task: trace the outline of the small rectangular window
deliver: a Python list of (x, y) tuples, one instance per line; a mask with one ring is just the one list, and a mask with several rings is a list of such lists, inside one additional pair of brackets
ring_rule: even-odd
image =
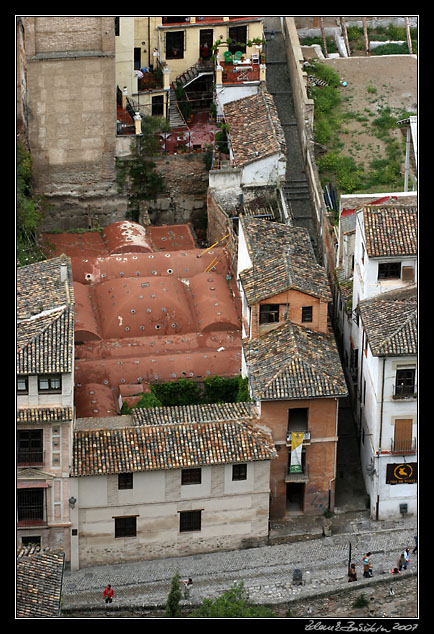
[(127, 517), (119, 517), (115, 518), (115, 538), (124, 537), (129, 537), (136, 536), (136, 532), (137, 516), (129, 516)]
[(180, 59), (184, 58), (184, 31), (168, 31), (166, 34), (166, 59)]
[(118, 474), (118, 488), (119, 490), (124, 489), (133, 489), (133, 473), (120, 473), (122, 474)]
[(201, 484), (201, 468), (195, 468), (193, 469), (182, 469), (181, 482), (182, 485)]
[(193, 511), (186, 511), (180, 512), (180, 532), (201, 531), (201, 510), (195, 510)]
[(28, 378), (26, 377), (18, 377), (17, 380), (17, 393), (20, 394), (28, 394)]
[(302, 322), (312, 322), (313, 314), (313, 308), (312, 306), (308, 306), (306, 307), (302, 307)]
[(279, 305), (265, 304), (261, 304), (260, 307), (259, 324), (277, 323), (279, 320)]
[(38, 388), (39, 392), (54, 393), (61, 393), (61, 375), (42, 375), (38, 377)]
[(232, 479), (233, 481), (237, 481), (246, 480), (247, 478), (247, 464), (236, 464), (238, 465), (233, 465), (232, 470)]
[(378, 263), (378, 279), (399, 279), (401, 276), (401, 262), (388, 262), (384, 263)]

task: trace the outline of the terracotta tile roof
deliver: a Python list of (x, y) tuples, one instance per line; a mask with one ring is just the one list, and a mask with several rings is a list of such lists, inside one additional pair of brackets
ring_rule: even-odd
[(162, 470), (263, 460), (267, 460), (275, 455), (270, 438), (247, 422), (235, 421), (215, 421), (206, 423), (196, 423), (153, 425), (108, 430), (78, 431), (74, 433), (72, 476), (79, 476), (120, 473), (125, 472)]
[(389, 356), (416, 355), (418, 350), (417, 341), (417, 285), (384, 293), (363, 301), (359, 305), (360, 317), (366, 332), (373, 356)]
[(73, 324), (74, 316), (72, 307), (66, 307), (47, 316), (37, 317), (30, 322), (22, 322), (18, 324), (17, 333), (18, 348), (17, 353), (17, 374), (22, 375), (52, 373), (63, 373), (72, 371), (74, 329)]
[(73, 414), (72, 407), (55, 407), (51, 408), (47, 407), (42, 407), (40, 408), (23, 408), (17, 409), (17, 423), (42, 423), (46, 422), (50, 423), (55, 422), (65, 422), (72, 421)]
[(332, 335), (316, 332), (301, 326), (287, 322), (273, 330), (244, 344), (244, 350), (252, 389), (256, 398), (261, 400), (276, 399), (303, 399), (347, 396), (347, 388), (336, 345)]
[(147, 408), (136, 408), (131, 411), (135, 425), (155, 425), (179, 423), (209, 422), (218, 421), (248, 419), (246, 420), (257, 419), (259, 417), (256, 405), (252, 402), (240, 402), (236, 403), (201, 404), (193, 405)]
[(16, 285), (17, 291), (17, 320), (25, 319), (33, 315), (58, 307), (74, 303), (71, 263), (67, 256), (65, 260), (67, 272), (67, 284), (61, 281), (60, 274), (62, 257), (58, 257), (18, 268)]
[[(19, 268), (17, 274), (17, 373), (21, 375), (66, 372), (71, 372), (73, 353), (73, 315), (74, 295), (71, 266), (69, 258), (62, 256)], [(61, 267), (65, 267), (65, 282), (61, 278)]]
[(251, 305), (289, 289), (293, 289), (330, 301), (331, 293), (324, 268), (317, 264), (310, 240), (308, 231), (303, 228), (290, 226), (255, 218), (246, 217), (240, 219), (253, 265), (250, 269), (246, 269), (239, 274), (248, 303)]
[(286, 146), (284, 134), (273, 98), (268, 92), (260, 91), (260, 93), (224, 104), (224, 114), (225, 120), (229, 127), (228, 133), (235, 159), (236, 166), (242, 166), (253, 161), (264, 158), (275, 153), (286, 153)]
[(394, 256), (413, 256), (417, 254), (417, 207), (398, 207), (394, 206), (380, 207), (363, 207), (363, 215), (366, 239), (366, 250), (369, 257)]
[(20, 549), (17, 555), (16, 582), (16, 618), (60, 617), (60, 605), (65, 556), (63, 552), (53, 552), (37, 547), (26, 547)]

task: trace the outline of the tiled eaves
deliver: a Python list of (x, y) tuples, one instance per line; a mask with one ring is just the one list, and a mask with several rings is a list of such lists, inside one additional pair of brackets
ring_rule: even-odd
[[(58, 257), (18, 268), (17, 273), (17, 373), (21, 375), (51, 373), (71, 372), (74, 340), (73, 325), (74, 290), (73, 289), (71, 263), (69, 257), (63, 255)], [(64, 266), (66, 274), (64, 282), (61, 272)]]
[[(74, 304), (74, 292), (72, 278), (71, 259), (65, 255), (17, 268), (16, 286), (17, 296), (17, 319), (20, 320), (45, 311), (68, 304)], [(61, 266), (64, 261), (67, 271), (67, 278), (66, 283), (61, 281)]]
[(43, 316), (31, 321), (18, 324), (17, 342), (19, 346), (17, 352), (17, 374), (22, 375), (56, 373), (67, 373), (72, 371), (74, 336), (74, 316), (73, 307), (68, 306), (52, 315), (50, 320)]
[(269, 460), (275, 455), (270, 439), (263, 433), (256, 430), (251, 423), (236, 421), (222, 421), (221, 422), (149, 425), (110, 430), (79, 431), (74, 433), (72, 476), (85, 476), (131, 472), (164, 470), (255, 461)]
[(417, 355), (418, 349), (417, 314), (417, 285), (384, 293), (363, 301), (359, 305), (359, 312), (362, 323), (367, 335), (369, 345), (374, 356), (409, 356)]
[(253, 392), (256, 398), (261, 400), (282, 399), (280, 400), (340, 397), (346, 396), (348, 392), (337, 349), (333, 336), (287, 322), (273, 330), (244, 344), (244, 350)]
[(366, 242), (366, 250), (369, 257), (396, 256), (417, 256), (417, 207), (411, 206), (407, 207), (387, 206), (380, 207), (376, 206), (368, 206), (363, 208), (363, 214)]
[(298, 290), (326, 301), (331, 301), (331, 293), (326, 274), (325, 269), (316, 263), (313, 250), (307, 229), (290, 226), (255, 218), (243, 217), (241, 221), (250, 257), (253, 263), (253, 267), (243, 270), (239, 275), (248, 303), (251, 305), (290, 289)]
[(38, 407), (36, 408), (21, 408), (17, 409), (17, 423), (45, 423), (68, 422), (72, 421), (73, 415), (72, 407)]
[(16, 579), (16, 618), (35, 618), (60, 617), (61, 595), (65, 554), (61, 552), (51, 552), (38, 548), (28, 547), (20, 550), (17, 554)]
[(235, 403), (198, 404), (194, 405), (172, 406), (149, 408), (133, 408), (132, 411), (133, 420), (135, 425), (157, 425), (179, 423), (194, 423), (198, 422), (205, 423), (217, 421), (241, 420), (256, 420), (259, 416), (255, 403), (251, 402), (239, 402)]
[(241, 167), (253, 161), (258, 160), (279, 152), (286, 154), (286, 144), (284, 134), (272, 95), (265, 91), (261, 91), (256, 94), (234, 101), (226, 103), (224, 107), (225, 120), (228, 125), (228, 132), (237, 167)]

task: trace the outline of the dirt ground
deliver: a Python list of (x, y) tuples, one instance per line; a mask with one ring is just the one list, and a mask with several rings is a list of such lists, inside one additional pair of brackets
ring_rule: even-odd
[[(338, 88), (341, 94), (343, 107), (348, 111), (358, 115), (357, 119), (347, 120), (338, 138), (343, 145), (343, 152), (353, 157), (356, 163), (363, 163), (367, 166), (371, 160), (385, 157), (384, 143), (372, 133), (372, 121), (377, 117), (382, 108), (389, 107), (393, 117), (402, 118), (403, 112), (417, 114), (418, 100), (418, 62), (416, 56), (404, 55), (337, 58), (322, 60), (326, 64), (331, 67), (339, 74), (341, 81), (347, 82), (347, 86)], [(397, 127), (390, 133), (402, 142), (405, 141), (405, 131)]]

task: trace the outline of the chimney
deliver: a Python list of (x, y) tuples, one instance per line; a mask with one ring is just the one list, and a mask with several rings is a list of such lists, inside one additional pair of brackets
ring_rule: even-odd
[(67, 267), (68, 259), (66, 255), (62, 254), (60, 257), (60, 275), (61, 283), (64, 283), (68, 278), (68, 271)]

